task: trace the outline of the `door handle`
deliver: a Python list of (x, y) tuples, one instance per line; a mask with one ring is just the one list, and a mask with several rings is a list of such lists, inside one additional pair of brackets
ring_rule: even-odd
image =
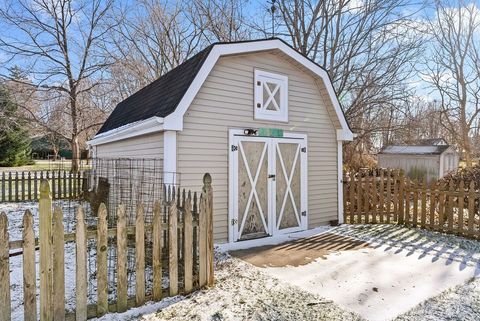
[(271, 179), (275, 180), (276, 176), (275, 174), (270, 174), (269, 173), (268, 178)]

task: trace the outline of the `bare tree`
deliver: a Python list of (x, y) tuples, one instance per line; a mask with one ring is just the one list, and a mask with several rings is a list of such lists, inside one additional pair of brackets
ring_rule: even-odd
[(472, 166), (472, 139), (476, 129), (479, 125), (478, 120), (480, 116), (480, 9), (472, 1), (451, 1), (453, 2), (436, 1), (436, 17), (429, 22), (429, 32), (432, 43), (432, 52), (425, 62), (426, 69), (425, 80), (430, 83), (436, 94), (440, 97), (441, 123), (451, 135), (462, 150), (467, 166)]
[(202, 30), (204, 37), (210, 42), (227, 42), (245, 40), (251, 38), (254, 31), (250, 26), (249, 19), (244, 12), (244, 8), (248, 5), (248, 1), (240, 0), (193, 0), (191, 9), (189, 10), (191, 20), (197, 27), (197, 29)]
[(180, 2), (164, 2), (156, 0), (141, 0), (133, 4), (129, 4), (125, 7), (118, 7), (112, 17), (113, 23), (116, 27), (112, 29), (107, 38), (104, 49), (106, 54), (112, 58), (114, 62), (109, 69), (112, 83), (119, 97), (124, 99), (133, 93), (177, 66), (194, 54), (202, 45), (202, 34), (201, 25), (196, 22), (196, 17), (189, 16), (189, 4)]
[(421, 52), (422, 39), (416, 31), (416, 25), (412, 18), (416, 13), (405, 9), (411, 4), (406, 0), (329, 0), (325, 1), (303, 0), (279, 0), (276, 34), (287, 39), (298, 50), (315, 61), (328, 70), (339, 98), (346, 111), (346, 116), (353, 130), (360, 137), (349, 146), (354, 149), (369, 149), (372, 144), (372, 134), (388, 130), (385, 125), (376, 121), (381, 113), (393, 114), (398, 110), (411, 94), (409, 88), (404, 85), (414, 72), (413, 65)]
[[(64, 0), (19, 0), (6, 2), (0, 6), (0, 19), (4, 27), (0, 33), (0, 48), (8, 60), (5, 67), (12, 61), (24, 61), (23, 68), (32, 81), (21, 83), (47, 95), (65, 103), (60, 107), (69, 128), (68, 132), (59, 132), (49, 126), (49, 117), (53, 115), (48, 110), (31, 110), (24, 106), (28, 113), (26, 118), (63, 137), (70, 142), (72, 150), (72, 170), (78, 170), (80, 154), (79, 136), (86, 131), (101, 124), (104, 119), (92, 119), (90, 109), (81, 104), (81, 99), (89, 95), (93, 88), (101, 84), (100, 74), (110, 63), (99, 54), (99, 46), (105, 33), (109, 32), (109, 27), (104, 24), (104, 20), (112, 6), (112, 0), (80, 0), (76, 1)], [(11, 78), (15, 83), (20, 81)], [(5, 77), (10, 78), (3, 72)]]

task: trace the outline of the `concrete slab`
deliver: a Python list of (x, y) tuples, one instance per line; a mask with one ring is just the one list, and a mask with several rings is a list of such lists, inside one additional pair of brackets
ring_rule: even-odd
[[(332, 300), (347, 309), (351, 310), (372, 321), (389, 320), (409, 310), (424, 300), (436, 295), (449, 288), (465, 282), (475, 276), (476, 267), (430, 253), (411, 251), (403, 251), (400, 247), (379, 245), (371, 247), (364, 243), (343, 236), (339, 238), (326, 233), (318, 239), (314, 237), (278, 246), (258, 248), (256, 256), (253, 249), (248, 252), (237, 251), (232, 253), (263, 269), (267, 273), (290, 284), (298, 286), (304, 290)], [(335, 240), (341, 243), (335, 245)]]

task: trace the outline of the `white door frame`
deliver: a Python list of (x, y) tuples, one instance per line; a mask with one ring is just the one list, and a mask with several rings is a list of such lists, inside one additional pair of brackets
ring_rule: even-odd
[[(240, 152), (240, 150), (232, 151), (232, 147), (236, 136), (242, 136), (256, 138), (257, 141), (268, 141), (274, 137), (270, 137), (248, 136), (244, 135), (244, 129), (230, 129), (229, 132), (229, 185), (229, 193), (228, 238), (230, 243), (234, 242), (239, 238), (237, 237), (238, 229), (237, 224), (231, 224), (236, 215), (238, 205), (235, 197), (238, 193), (238, 186), (237, 182), (238, 178), (238, 164), (236, 161), (235, 153)], [(279, 230), (275, 224), (269, 224), (269, 232), (270, 236), (289, 233), (307, 229), (308, 223), (308, 154), (303, 157), (301, 150), (298, 161), (301, 161), (300, 171), (301, 169), (301, 198), (300, 215), (304, 210), (307, 216), (300, 216), (301, 224), (299, 227), (288, 228)], [(302, 139), (301, 148), (307, 148), (307, 134), (286, 132), (279, 140), (283, 138), (287, 141), (290, 139)], [(276, 223), (276, 211), (269, 210), (269, 221)], [(272, 159), (276, 159), (277, 148), (269, 150), (272, 155), (266, 155)], [(276, 190), (275, 183), (273, 180), (269, 182), (269, 190)], [(268, 161), (268, 167), (269, 173), (273, 173), (274, 165)], [(270, 210), (276, 204), (271, 204), (271, 197), (268, 197), (268, 205)]]

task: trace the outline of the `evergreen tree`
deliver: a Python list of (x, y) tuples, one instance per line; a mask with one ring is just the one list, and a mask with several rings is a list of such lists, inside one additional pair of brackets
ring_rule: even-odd
[(8, 90), (0, 83), (0, 166), (20, 166), (33, 163), (30, 156), (31, 152), (31, 141), (29, 137), (28, 132), (25, 128), (25, 123), (17, 119), (15, 115), (18, 111), (18, 107), (10, 98)]

